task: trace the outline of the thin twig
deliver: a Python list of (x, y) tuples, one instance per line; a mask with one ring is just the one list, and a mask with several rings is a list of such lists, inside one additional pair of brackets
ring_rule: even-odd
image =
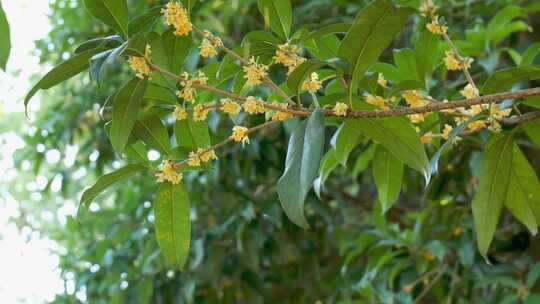
[(447, 262), (441, 267), (440, 267), (438, 272), (436, 276), (433, 279), (422, 291), (418, 296), (413, 302), (413, 304), (416, 304), (421, 302), (421, 301), (430, 291), (440, 279), (446, 270), (448, 266)]

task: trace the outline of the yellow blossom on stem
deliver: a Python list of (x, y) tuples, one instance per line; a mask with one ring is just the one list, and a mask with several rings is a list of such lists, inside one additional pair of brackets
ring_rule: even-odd
[(151, 49), (150, 45), (146, 45), (145, 52), (145, 56), (143, 57), (130, 56), (128, 60), (128, 64), (129, 64), (131, 69), (136, 72), (136, 76), (139, 78), (143, 79), (151, 74), (152, 71), (149, 64), (148, 63), (150, 60)]
[[(284, 111), (274, 110), (275, 111), (272, 115), (271, 119), (274, 121), (284, 121), (292, 118), (295, 116), (291, 113), (285, 112)], [(286, 109), (286, 106), (284, 106), (281, 104), (277, 102), (273, 102), (272, 105), (280, 109)]]
[(319, 75), (315, 72), (313, 72), (308, 79), (305, 80), (302, 84), (302, 90), (306, 90), (312, 92), (312, 93), (317, 91), (322, 87), (322, 83), (319, 79)]
[(433, 138), (433, 133), (431, 132), (427, 132), (429, 133), (426, 133), (420, 137), (420, 140), (423, 144), (427, 144), (431, 142)]
[(263, 100), (260, 99), (252, 96), (248, 96), (242, 106), (247, 113), (252, 114), (260, 114), (265, 113), (265, 109)]
[(428, 17), (434, 15), (438, 9), (438, 6), (435, 6), (431, 0), (427, 0), (423, 1), (420, 7), (420, 11), (422, 16), (424, 17)]
[(475, 131), (486, 128), (488, 124), (487, 120), (479, 120), (471, 122), (467, 126), (467, 128), (472, 131)]
[(173, 115), (177, 121), (181, 121), (182, 120), (187, 119), (188, 115), (188, 114), (187, 110), (183, 107), (179, 106), (175, 106), (175, 111), (174, 109)]
[(467, 99), (470, 99), (478, 97), (479, 95), (478, 89), (474, 88), (471, 84), (467, 84), (464, 88), (464, 89), (459, 92)]
[(389, 108), (386, 105), (384, 98), (383, 98), (379, 96), (368, 94), (366, 97), (366, 102), (370, 104), (374, 105), (385, 110)]
[(190, 85), (186, 85), (182, 90), (176, 92), (176, 95), (181, 98), (182, 98), (187, 101), (192, 103), (195, 102), (195, 90), (191, 87), (191, 83)]
[(225, 113), (233, 115), (237, 115), (241, 110), (241, 106), (236, 102), (233, 101), (229, 98), (225, 98), (220, 100), (220, 110)]
[(206, 120), (208, 114), (210, 110), (210, 109), (205, 107), (203, 104), (197, 104), (193, 109), (193, 120), (196, 121), (202, 121)]
[(403, 95), (402, 96), (410, 107), (418, 107), (425, 106), (427, 103), (423, 98), (418, 90), (408, 90), (401, 94)]
[(244, 77), (248, 80), (247, 81), (246, 83), (250, 86), (254, 86), (258, 85), (262, 83), (263, 77), (264, 79), (267, 75), (268, 66), (259, 63), (253, 58), (255, 57), (251, 57), (247, 65), (243, 67), (243, 69), (245, 73)]
[(230, 138), (237, 142), (241, 142), (244, 144), (249, 144), (248, 129), (248, 128), (241, 126), (234, 126), (232, 130), (233, 132)]
[(349, 107), (347, 104), (339, 102), (337, 102), (333, 109), (332, 109), (336, 116), (346, 116), (348, 111)]
[(200, 46), (199, 47), (201, 56), (206, 58), (210, 58), (216, 56), (217, 52), (216, 48), (222, 47), (224, 45), (219, 37), (215, 37), (210, 31), (206, 30), (203, 31), (203, 36), (204, 36)]
[(174, 164), (169, 160), (165, 160), (162, 165), (161, 167), (161, 171), (156, 173), (155, 175), (158, 179), (156, 180), (161, 183), (162, 182), (170, 182), (173, 184), (179, 184), (181, 181), (183, 177), (182, 173), (179, 173), (175, 171)]
[(446, 140), (448, 140), (450, 132), (454, 129), (453, 128), (451, 125), (447, 124), (445, 124), (443, 131), (441, 136)]
[(286, 44), (279, 45), (274, 57), (275, 63), (282, 64), (288, 68), (288, 74), (292, 73), (296, 67), (303, 63), (305, 59), (297, 54), (301, 51), (299, 47), (295, 45), (291, 45), (288, 43), (284, 43)]
[(200, 156), (200, 160), (205, 163), (210, 161), (218, 159), (216, 155), (215, 150), (211, 149), (203, 149), (199, 148), (197, 151), (197, 152)]
[(424, 114), (420, 113), (418, 114), (414, 114), (408, 115), (408, 117), (412, 123), (417, 124), (423, 122), (425, 117)]
[(187, 72), (183, 72), (181, 76), (182, 79), (179, 83), (184, 87), (179, 91), (175, 94), (179, 97), (187, 101), (192, 103), (195, 102), (196, 91), (192, 85), (197, 84), (205, 85), (208, 79), (202, 71), (198, 71), (197, 76), (189, 78), (191, 77)]
[(447, 69), (453, 71), (465, 69), (469, 69), (473, 60), (472, 58), (466, 58), (462, 59), (463, 61), (460, 60), (454, 52), (450, 50), (445, 52), (446, 55), (444, 59), (445, 64)]
[(175, 30), (174, 34), (179, 36), (188, 34), (194, 29), (189, 19), (188, 13), (186, 9), (178, 2), (174, 1), (170, 1), (166, 6), (161, 12), (165, 17), (167, 25), (171, 25), (174, 26)]
[(448, 26), (439, 24), (437, 15), (435, 16), (430, 23), (429, 22), (426, 26), (427, 30), (434, 34), (441, 35), (445, 34), (448, 30)]
[(201, 160), (198, 153), (193, 151), (191, 151), (188, 156), (187, 163), (188, 165), (193, 167), (197, 167), (201, 165)]
[(387, 84), (387, 80), (385, 79), (383, 74), (379, 72), (377, 82), (381, 87), (388, 88)]

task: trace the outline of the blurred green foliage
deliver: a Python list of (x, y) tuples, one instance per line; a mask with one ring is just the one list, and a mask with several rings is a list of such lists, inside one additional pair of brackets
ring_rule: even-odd
[[(21, 175), (11, 188), (20, 205), (20, 216), (13, 220), (21, 227), (29, 226), (59, 243), (62, 248), (59, 253), (63, 278), (75, 286), (56, 298), (55, 303), (273, 303), (411, 303), (416, 299), (428, 303), (538, 303), (536, 279), (540, 273), (538, 265), (540, 242), (507, 212), (503, 213), (489, 256), (491, 266), (477, 253), (470, 204), (478, 182), (482, 153), (487, 141), (487, 133), (466, 137), (448, 153), (442, 155), (439, 171), (425, 191), (420, 173), (405, 168), (398, 202), (382, 217), (377, 199), (376, 179), (368, 168), (375, 148), (366, 138), (361, 137), (343, 166), (335, 163), (318, 199), (312, 192), (306, 200), (306, 213), (311, 229), (303, 230), (291, 223), (282, 212), (276, 191), (276, 183), (283, 171), (288, 139), (298, 120), (292, 120), (252, 137), (250, 146), (230, 145), (223, 150), (217, 163), (208, 172), (190, 172), (183, 177), (190, 196), (192, 229), (191, 250), (185, 272), (171, 271), (159, 251), (155, 237), (152, 205), (157, 189), (154, 179), (147, 174), (123, 181), (74, 215), (82, 190), (101, 175), (126, 164), (113, 151), (104, 128), (108, 113), (101, 108), (105, 102), (131, 75), (125, 63), (117, 61), (107, 67), (101, 88), (85, 73), (41, 95), (41, 104), (29, 134), (23, 134), (28, 147), (17, 154)], [(519, 65), (527, 48), (538, 39), (540, 5), (533, 1), (466, 1), (441, 1), (441, 14), (451, 26), (450, 34), (464, 54), (475, 57), (477, 63), (471, 71), (480, 84), (497, 69)], [(37, 42), (36, 52), (42, 63), (55, 65), (66, 59), (82, 41), (115, 33), (91, 17), (77, 1), (52, 0), (50, 20), (55, 27), (46, 39)], [(265, 28), (255, 0), (197, 1), (192, 12), (194, 24), (218, 32), (227, 44), (238, 45), (247, 33)], [(292, 2), (294, 9), (293, 32), (302, 29), (313, 30), (329, 24), (353, 21), (356, 14), (369, 1), (311, 0)], [(378, 60), (390, 64), (411, 48), (418, 50), (417, 39), (425, 21), (415, 16)], [(441, 63), (440, 53), (434, 73), (447, 81), (429, 79), (430, 95), (440, 99), (456, 97), (465, 80), (458, 74), (448, 75)], [(540, 167), (539, 150), (519, 131), (516, 140), (537, 172)], [(227, 137), (231, 123), (216, 115), (211, 115), (208, 122), (211, 132), (217, 140)], [(163, 1), (129, 1), (130, 16), (137, 16)], [(37, 174), (49, 181), (44, 189), (27, 190), (23, 185), (34, 179)], [(185, 67), (190, 70), (203, 66), (193, 47)], [(46, 162), (46, 154), (53, 150), (60, 151), (62, 162)], [(408, 72), (392, 65), (397, 72), (396, 80), (385, 74), (390, 81), (407, 80)], [(43, 220), (43, 211), (56, 214), (53, 221)], [(395, 1), (400, 4), (418, 7), (420, 1)], [(239, 117), (255, 123), (262, 123), (262, 118)], [(337, 129), (336, 124), (326, 131), (329, 139)], [(276, 80), (283, 76), (271, 70)], [(25, 162), (32, 168), (24, 172)], [(436, 144), (428, 151), (435, 152)]]

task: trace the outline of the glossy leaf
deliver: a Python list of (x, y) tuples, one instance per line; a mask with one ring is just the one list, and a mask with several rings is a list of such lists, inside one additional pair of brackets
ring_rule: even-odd
[(277, 188), (278, 194), (282, 207), (289, 219), (299, 226), (305, 228), (309, 228), (304, 213), (304, 205), (305, 199), (317, 175), (324, 148), (324, 116), (321, 110), (317, 109), (312, 113), (310, 117), (299, 125), (295, 130), (290, 137), (285, 166), (285, 171), (277, 183)]
[(379, 145), (376, 149), (374, 155), (372, 169), (376, 187), (377, 187), (378, 198), (382, 208), (382, 213), (384, 213), (391, 208), (399, 196), (403, 175), (403, 163), (395, 157), (383, 147)]
[(103, 75), (107, 66), (113, 62), (118, 59), (119, 56), (126, 48), (128, 44), (127, 42), (114, 49), (110, 50), (94, 55), (90, 60), (90, 74), (94, 80), (96, 80), (98, 86), (101, 84)]
[(138, 114), (148, 82), (146, 79), (134, 78), (125, 84), (115, 96), (113, 107), (113, 116), (111, 124), (110, 137), (113, 148), (119, 153), (123, 151), (127, 143), (132, 130), (136, 122)]
[(163, 7), (161, 6), (157, 6), (150, 9), (144, 13), (140, 15), (129, 21), (128, 28), (128, 32), (130, 36), (138, 33), (145, 32), (149, 31), (151, 28), (162, 15), (161, 11)]
[(540, 119), (535, 119), (537, 120), (530, 121), (523, 124), (522, 123), (522, 127), (525, 131), (527, 135), (530, 139), (536, 146), (536, 147), (540, 149)]
[(7, 20), (6, 15), (1, 3), (0, 4), (0, 69), (6, 70), (7, 62), (10, 54), (11, 46), (11, 38), (9, 24)]
[(436, 65), (439, 49), (440, 37), (428, 31), (422, 31), (415, 45), (416, 49), (416, 66), (418, 74), (418, 78), (427, 86), (427, 83)]
[(319, 176), (315, 180), (313, 183), (314, 190), (318, 197), (321, 198), (321, 191), (325, 182), (329, 176), (332, 171), (337, 167), (338, 163), (336, 150), (331, 149), (326, 153), (322, 159), (319, 172)]
[(486, 259), (488, 250), (497, 226), (502, 208), (506, 199), (510, 181), (512, 161), (513, 139), (513, 135), (503, 136), (494, 135), (489, 142), (484, 155), (481, 166), (480, 184), (472, 203), (472, 208), (477, 237), (477, 244), (481, 255)]
[(389, 0), (375, 0), (359, 12), (353, 24), (342, 42), (338, 55), (348, 61), (351, 78), (351, 83), (349, 87), (349, 96), (352, 96), (355, 91), (359, 81), (367, 70), (378, 58), (382, 52), (392, 41), (404, 25), (408, 17), (413, 11), (408, 8), (395, 8)]
[(499, 70), (492, 74), (486, 81), (482, 89), (482, 94), (493, 94), (510, 90), (514, 84), (522, 80), (527, 79), (536, 79), (540, 78), (540, 66), (521, 66), (519, 67), (515, 67)]
[(45, 75), (39, 82), (34, 85), (25, 98), (24, 103), (25, 107), (38, 90), (43, 89), (45, 90), (57, 85), (68, 79), (73, 77), (85, 70), (89, 68), (89, 61), (94, 55), (106, 50), (103, 48), (94, 48), (75, 55), (54, 68)]
[(372, 144), (360, 154), (355, 162), (353, 169), (352, 175), (356, 178), (358, 175), (360, 173), (367, 169), (373, 158), (377, 144)]
[(119, 33), (125, 38), (129, 37), (128, 36), (128, 9), (126, 0), (84, 0), (84, 4), (89, 13), (96, 18), (115, 30)]
[(155, 115), (149, 115), (142, 118), (139, 118), (135, 126), (134, 133), (148, 145), (161, 152), (167, 155), (171, 153), (171, 147), (167, 130), (163, 123), (159, 117)]
[(520, 149), (514, 142), (513, 147), (510, 177), (505, 205), (519, 221), (523, 223), (528, 228), (532, 234), (537, 234), (537, 228), (540, 218), (540, 183), (534, 169), (529, 163), (525, 156)]
[(292, 21), (292, 9), (291, 5), (290, 0), (258, 0), (259, 10), (263, 16), (265, 21), (265, 24), (269, 25), (272, 30), (281, 37), (287, 39), (289, 38)]
[(351, 152), (359, 143), (361, 137), (358, 131), (354, 129), (354, 125), (348, 122), (344, 122), (338, 129), (334, 135), (331, 140), (331, 144), (336, 152), (335, 156), (337, 160), (341, 165), (346, 166), (347, 161)]
[(174, 126), (174, 130), (177, 142), (180, 147), (184, 147), (192, 149), (201, 148), (206, 148), (210, 146), (210, 137), (208, 128), (208, 124), (204, 121), (198, 122), (194, 121), (191, 117), (180, 121), (176, 121)]
[(168, 263), (177, 269), (183, 269), (188, 257), (189, 253), (191, 234), (190, 209), (190, 204), (188, 196), (182, 184), (176, 185), (167, 182), (162, 184), (156, 196), (154, 203), (155, 225), (155, 232), (159, 247), (163, 255), (166, 259)]
[(131, 164), (124, 167), (102, 176), (98, 179), (94, 185), (88, 188), (84, 191), (80, 200), (80, 204), (85, 204), (89, 203), (98, 195), (108, 188), (108, 187), (117, 182), (133, 175), (140, 172), (147, 170), (146, 166), (142, 164)]

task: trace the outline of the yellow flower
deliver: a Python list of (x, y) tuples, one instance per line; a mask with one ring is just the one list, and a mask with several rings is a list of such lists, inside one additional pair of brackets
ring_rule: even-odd
[(453, 129), (453, 127), (451, 125), (447, 124), (445, 124), (442, 135), (441, 135), (445, 140), (449, 140), (448, 139), (450, 133)]
[(197, 152), (200, 156), (200, 160), (205, 163), (210, 161), (212, 160), (216, 160), (217, 158), (215, 151), (213, 149), (207, 150), (199, 148), (197, 151)]
[(166, 20), (166, 24), (174, 26), (175, 30), (174, 34), (180, 36), (189, 34), (193, 29), (192, 25), (189, 19), (187, 11), (181, 4), (175, 1), (172, 1), (167, 4), (165, 8), (160, 11), (165, 16)]
[(424, 114), (420, 114), (422, 113), (418, 114), (414, 114), (408, 115), (408, 119), (409, 118), (411, 122), (415, 124), (420, 123), (424, 121)]
[(319, 76), (316, 72), (312, 72), (308, 80), (307, 78), (302, 84), (302, 90), (306, 90), (311, 92), (315, 92), (319, 90), (321, 88), (322, 84), (323, 83), (319, 80)]
[(201, 57), (208, 58), (209, 58), (213, 57), (217, 55), (217, 51), (213, 44), (212, 45), (211, 41), (206, 38), (203, 38), (203, 39), (200, 46), (199, 45), (200, 53)]
[(433, 133), (431, 132), (427, 132), (429, 133), (426, 133), (420, 137), (420, 140), (423, 144), (427, 144), (431, 142), (433, 138)]
[(435, 6), (431, 0), (426, 0), (421, 4), (420, 9), (421, 15), (424, 17), (428, 17), (434, 15), (438, 9), (438, 6)]
[(274, 57), (276, 63), (282, 64), (288, 68), (288, 74), (292, 73), (296, 67), (302, 64), (306, 60), (297, 54), (301, 51), (299, 47), (295, 45), (289, 45), (289, 42), (279, 46)]
[(220, 110), (227, 114), (236, 115), (240, 112), (241, 108), (241, 107), (238, 103), (233, 101), (229, 98), (225, 98), (220, 100)]
[(193, 120), (196, 121), (202, 121), (206, 120), (208, 114), (210, 110), (211, 109), (206, 108), (203, 104), (199, 104), (195, 106), (193, 110)]
[(426, 27), (431, 33), (439, 35), (442, 35), (448, 31), (448, 27), (444, 25), (439, 24), (437, 15), (435, 16), (430, 23), (427, 24)]
[(478, 120), (473, 122), (467, 125), (467, 128), (471, 130), (471, 131), (475, 131), (486, 128), (487, 126), (487, 120)]
[(265, 109), (263, 100), (260, 99), (252, 96), (248, 96), (242, 106), (247, 113), (252, 114), (260, 114), (265, 113)]
[(338, 101), (334, 107), (333, 106), (333, 111), (336, 115), (337, 116), (346, 116), (349, 108), (347, 104), (339, 102)]
[(189, 86), (187, 85), (181, 90), (176, 92), (176, 95), (181, 98), (182, 98), (187, 101), (192, 103), (195, 102), (195, 90), (191, 87), (191, 83)]
[(277, 111), (272, 115), (272, 118), (270, 118), (274, 121), (284, 121), (292, 118), (295, 116), (292, 114), (287, 112)]
[(509, 116), (511, 114), (512, 108), (502, 109), (501, 108), (499, 104), (495, 104), (491, 105), (490, 113), (490, 117), (494, 118), (492, 119), (500, 120), (505, 117)]
[(470, 99), (478, 97), (479, 95), (478, 89), (474, 88), (471, 84), (467, 84), (464, 88), (464, 89), (459, 92), (467, 99)]
[(464, 68), (469, 69), (473, 60), (472, 58), (464, 58), (462, 63), (460, 60), (454, 52), (450, 50), (445, 52), (446, 55), (444, 59), (445, 64), (448, 70), (457, 71), (455, 70), (460, 70)]
[(179, 173), (175, 171), (174, 164), (169, 160), (165, 160), (163, 164), (162, 163), (161, 171), (155, 174), (155, 175), (158, 179), (156, 180), (161, 183), (162, 182), (170, 182), (173, 184), (179, 184), (181, 181), (183, 177), (182, 173)]
[(196, 167), (201, 165), (201, 160), (199, 156), (199, 153), (192, 151), (189, 154), (187, 161), (187, 163), (189, 166)]
[(379, 72), (377, 82), (381, 87), (387, 88), (388, 87), (387, 84), (387, 80), (385, 79), (383, 74)]
[(366, 102), (386, 110), (388, 108), (386, 105), (385, 101), (382, 97), (368, 94), (366, 97)]
[(190, 78), (190, 76), (186, 71), (181, 74), (182, 79), (179, 83), (183, 86), (183, 90), (177, 92), (176, 95), (181, 98), (191, 103), (195, 102), (196, 91), (193, 87), (194, 84), (206, 85), (208, 79), (202, 71), (198, 71), (197, 76)]
[(143, 57), (138, 57), (130, 56), (128, 60), (128, 64), (129, 64), (131, 69), (136, 72), (136, 76), (139, 78), (143, 79), (147, 76), (150, 76), (151, 72), (152, 72), (150, 67), (148, 63), (150, 60), (151, 49), (150, 45), (146, 45), (145, 52), (145, 56)]
[(186, 109), (185, 108), (180, 106), (176, 106), (174, 111), (173, 114), (173, 115), (177, 121), (180, 121), (185, 119), (188, 117), (188, 113)]
[(245, 73), (244, 77), (247, 79), (247, 84), (250, 86), (254, 86), (258, 85), (262, 83), (263, 78), (265, 78), (267, 74), (266, 71), (268, 70), (268, 66), (259, 63), (253, 58), (255, 57), (250, 57), (248, 65), (244, 66), (243, 69)]
[(418, 107), (425, 106), (427, 103), (423, 98), (418, 90), (408, 90), (401, 94), (403, 95), (402, 96), (410, 107)]
[(235, 141), (237, 142), (241, 142), (244, 144), (249, 144), (248, 132), (248, 128), (241, 126), (235, 126), (232, 131), (233, 131), (232, 135), (229, 137), (231, 138)]

